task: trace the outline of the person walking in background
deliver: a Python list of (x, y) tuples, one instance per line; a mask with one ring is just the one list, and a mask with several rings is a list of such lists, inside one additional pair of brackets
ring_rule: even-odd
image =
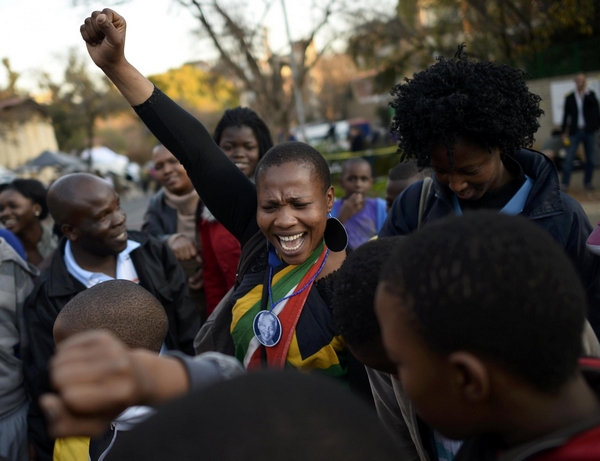
[(566, 157), (563, 166), (561, 189), (566, 191), (569, 186), (574, 157), (579, 144), (583, 142), (586, 158), (584, 176), (584, 188), (589, 191), (593, 190), (592, 180), (594, 169), (594, 134), (600, 127), (600, 113), (599, 104), (595, 94), (592, 90), (587, 89), (586, 76), (582, 72), (575, 77), (576, 90), (565, 97), (562, 131), (563, 139), (569, 138), (570, 144), (567, 149)]

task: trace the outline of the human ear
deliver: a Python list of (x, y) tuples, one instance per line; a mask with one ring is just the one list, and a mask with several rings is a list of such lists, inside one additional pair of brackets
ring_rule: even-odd
[(475, 404), (483, 402), (489, 397), (490, 391), (490, 382), (489, 371), (484, 362), (476, 356), (466, 351), (458, 351), (451, 354), (448, 358), (450, 364), (454, 375), (454, 381), (457, 386), (460, 393), (467, 404)]
[(326, 192), (327, 210), (328, 213), (331, 212), (335, 198), (334, 187), (330, 186)]
[(35, 216), (38, 217), (41, 215), (42, 209), (41, 205), (36, 203), (37, 204), (34, 204), (32, 208)]
[(63, 235), (70, 241), (76, 241), (79, 234), (78, 230), (74, 227), (69, 224), (62, 224), (60, 228)]

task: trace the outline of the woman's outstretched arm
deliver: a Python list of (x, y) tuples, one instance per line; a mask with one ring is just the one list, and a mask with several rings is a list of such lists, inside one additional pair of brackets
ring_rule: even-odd
[(205, 127), (196, 119), (161, 92), (133, 66), (125, 59), (124, 48), (126, 29), (125, 19), (110, 9), (105, 9), (101, 12), (95, 11), (85, 21), (80, 30), (91, 58), (115, 85), (155, 136), (176, 156), (186, 169), (190, 178), (203, 201), (217, 219), (243, 244), (259, 230), (256, 221), (256, 194), (254, 186), (246, 177), (227, 157), (215, 143)]

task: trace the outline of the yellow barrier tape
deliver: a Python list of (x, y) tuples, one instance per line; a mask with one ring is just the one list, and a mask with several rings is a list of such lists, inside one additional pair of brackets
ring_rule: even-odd
[(388, 155), (396, 153), (397, 149), (397, 146), (390, 146), (376, 149), (368, 149), (363, 151), (351, 152), (347, 152), (333, 153), (323, 154), (326, 160), (330, 161), (333, 160), (346, 160), (352, 158), (363, 157)]

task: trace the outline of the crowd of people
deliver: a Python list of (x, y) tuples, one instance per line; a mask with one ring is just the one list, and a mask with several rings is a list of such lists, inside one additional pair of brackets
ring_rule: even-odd
[[(106, 181), (87, 173), (66, 174), (47, 190), (31, 181), (17, 180), (0, 190), (0, 242), (2, 297), (0, 321), (0, 461), (149, 460), (333, 460), (600, 460), (600, 240), (580, 205), (561, 189), (557, 169), (545, 155), (530, 149), (540, 116), (539, 97), (528, 90), (523, 73), (509, 66), (471, 59), (461, 46), (454, 58), (443, 58), (394, 88), (392, 133), (398, 140), (399, 164), (389, 172), (385, 200), (367, 197), (374, 180), (370, 163), (360, 157), (345, 162), (339, 181), (345, 195), (336, 201), (328, 163), (316, 149), (299, 141), (273, 144), (267, 124), (250, 108), (227, 109), (213, 134), (135, 69), (124, 56), (126, 22), (119, 14), (107, 8), (86, 18), (80, 32), (90, 55), (160, 142), (152, 152), (157, 178), (163, 188), (151, 198), (141, 231), (129, 231), (118, 193)], [(54, 222), (54, 233), (42, 223), (48, 213)]]

